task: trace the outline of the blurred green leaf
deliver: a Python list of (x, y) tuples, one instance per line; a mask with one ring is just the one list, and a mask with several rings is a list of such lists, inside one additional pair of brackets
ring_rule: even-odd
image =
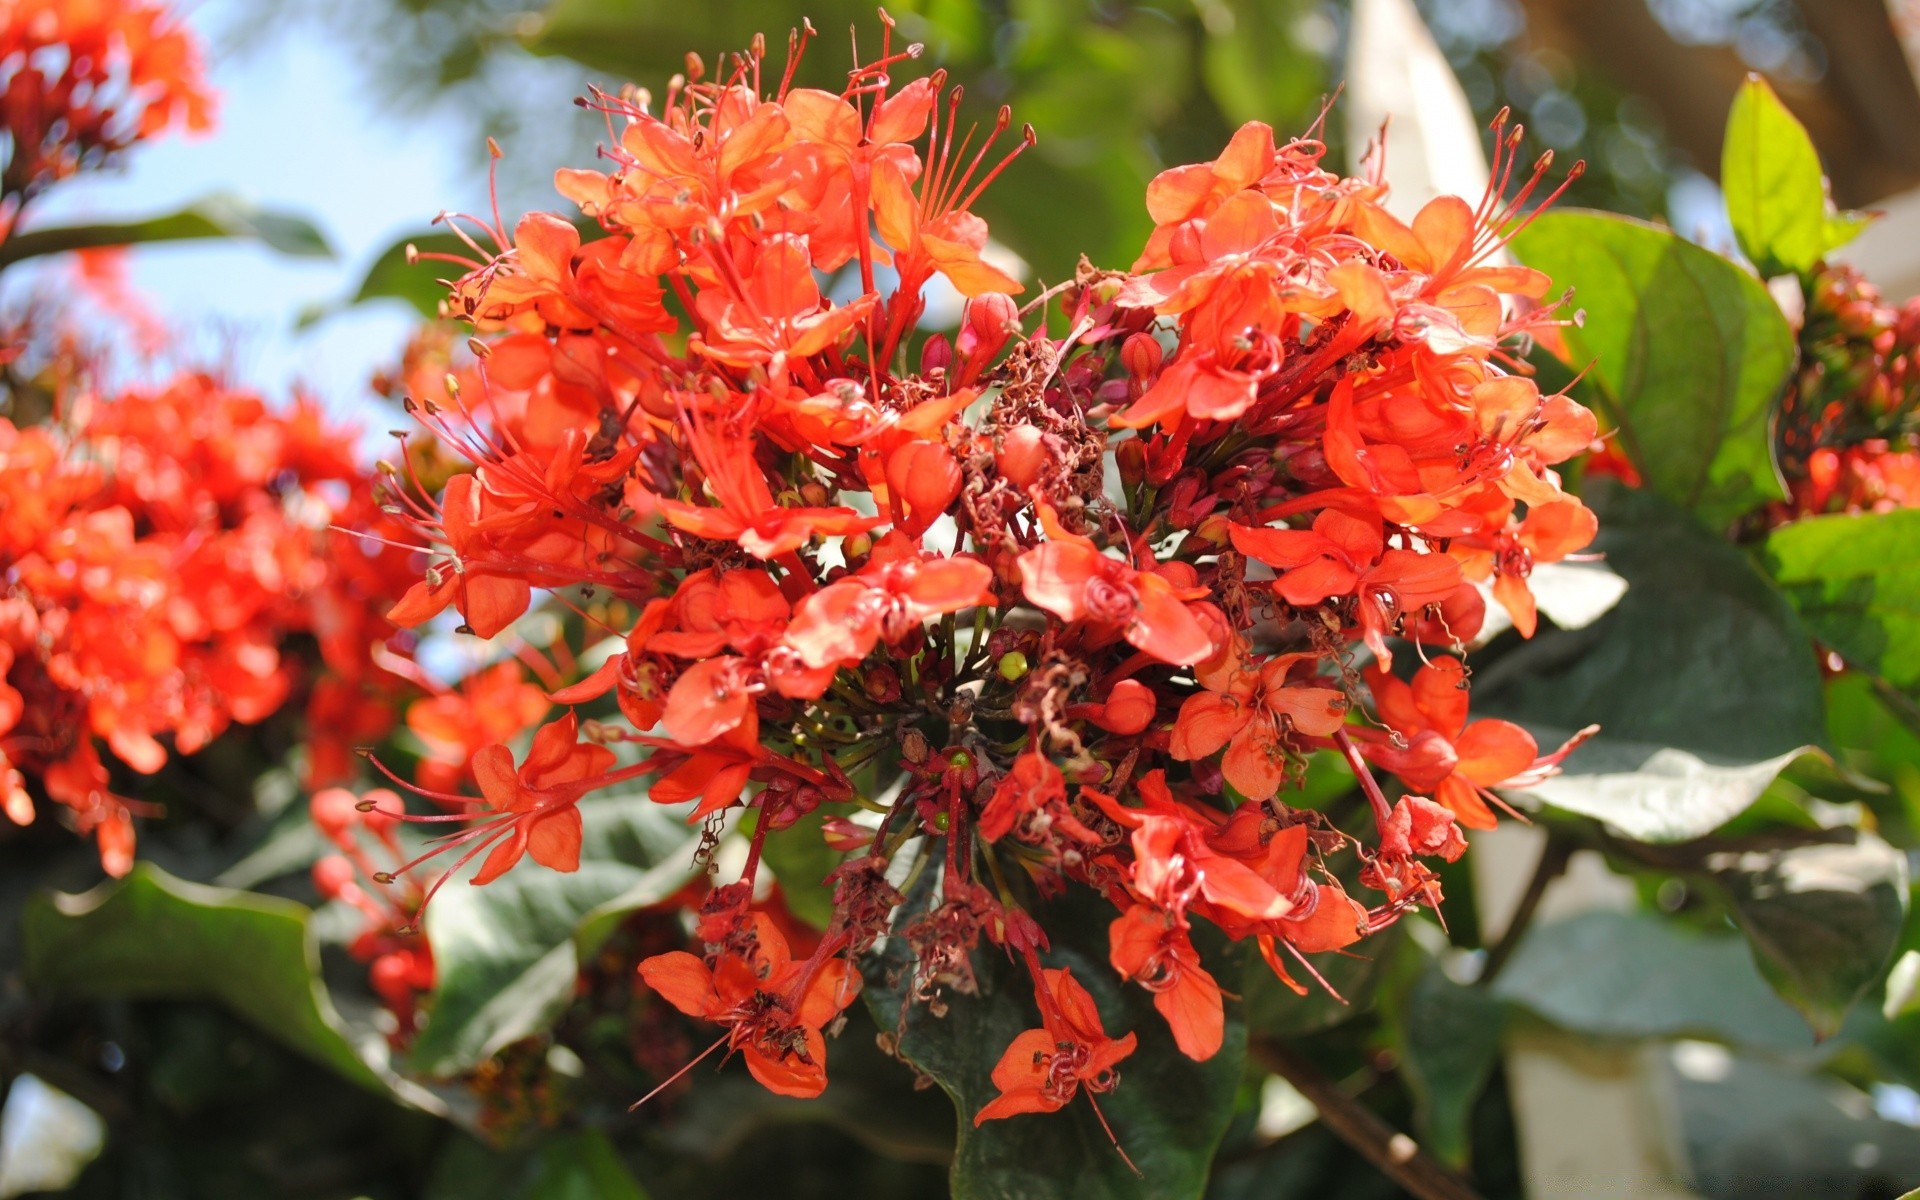
[(310, 910), (288, 900), (186, 883), (142, 862), (126, 878), (78, 896), (54, 894), (38, 896), (21, 913), (24, 973), (29, 986), (48, 994), (96, 999), (209, 999), (220, 1003), (294, 1049), (366, 1088), (385, 1092), (388, 1083), (355, 1050), (318, 978), (318, 958), (309, 928)]
[(1772, 532), (1765, 543), (1766, 566), (1813, 634), (1858, 668), (1881, 675), (1902, 688), (1920, 684), (1920, 509), (1893, 512), (1823, 516), (1795, 521)]
[(786, 829), (769, 835), (764, 844), (763, 859), (772, 871), (788, 908), (799, 919), (823, 931), (831, 920), (833, 909), (832, 890), (826, 882), (827, 875), (841, 863), (842, 855), (827, 845), (823, 835), (824, 820), (841, 812), (848, 806), (821, 806)]
[[(898, 936), (867, 961), (865, 999), (881, 1030), (900, 1030), (900, 1054), (941, 1087), (954, 1102), (959, 1136), (950, 1179), (956, 1200), (1042, 1200), (1046, 1198), (1199, 1197), (1207, 1182), (1211, 1160), (1230, 1118), (1244, 1060), (1245, 1030), (1236, 1001), (1228, 1000), (1226, 1043), (1208, 1062), (1196, 1063), (1180, 1054), (1145, 990), (1121, 983), (1107, 960), (1105, 923), (1112, 911), (1095, 897), (1075, 894), (1056, 902), (1038, 915), (1054, 943), (1046, 965), (1069, 968), (1096, 1000), (1108, 1035), (1139, 1034), (1138, 1048), (1119, 1064), (1120, 1085), (1096, 1099), (1116, 1138), (1143, 1174), (1129, 1172), (1083, 1094), (1055, 1114), (1025, 1114), (973, 1127), (973, 1115), (998, 1093), (989, 1073), (1017, 1034), (1040, 1025), (1029, 980), (1002, 952), (984, 945), (974, 956), (979, 995), (949, 995), (946, 1015), (936, 1018), (925, 1005), (908, 1005), (911, 957)], [(922, 899), (901, 909), (904, 916), (919, 912)]]
[[(1203, 48), (1203, 76), (1209, 93), (1226, 116), (1235, 123), (1257, 120), (1273, 123), (1309, 110), (1327, 90), (1326, 59), (1299, 46), (1292, 28), (1310, 9), (1296, 0), (1209, 0), (1198, 5), (1205, 37)], [(1282, 129), (1282, 134), (1303, 131)]]
[(1796, 358), (1793, 332), (1763, 285), (1732, 262), (1651, 224), (1597, 211), (1555, 210), (1542, 215), (1514, 238), (1513, 250), (1522, 261), (1551, 275), (1557, 288), (1571, 287), (1585, 320), (1562, 331), (1575, 366), (1592, 364), (1584, 386), (1652, 488), (1695, 513), (1715, 530), (1784, 492), (1773, 458), (1770, 412)]
[(1627, 836), (1646, 841), (1680, 841), (1708, 833), (1747, 807), (1795, 756), (1826, 741), (1821, 680), (1809, 637), (1791, 607), (1744, 555), (1653, 494), (1621, 488), (1591, 488), (1587, 497), (1602, 520), (1598, 548), (1629, 586), (1616, 607), (1586, 630), (1545, 632), (1481, 671), (1476, 704), (1537, 728), (1543, 742), (1590, 722), (1600, 724), (1602, 733), (1567, 759), (1565, 773), (1528, 788), (1530, 793), (1559, 808), (1600, 819)]
[(571, 999), (580, 961), (574, 936), (589, 913), (617, 900), (662, 899), (682, 885), (691, 873), (688, 832), (676, 816), (642, 796), (585, 800), (579, 806), (586, 826), (580, 869), (569, 873), (555, 872), (527, 859), (504, 876), (480, 888), (459, 880), (444, 887), (426, 910), (425, 927), (434, 951), (436, 982), (428, 1007), (430, 1019), (410, 1050), (410, 1066), (424, 1074), (444, 1076), (467, 1070), (508, 1044), (547, 1028)]
[(1741, 938), (1704, 934), (1647, 914), (1596, 912), (1532, 928), (1491, 988), (1495, 996), (1569, 1031), (1605, 1038), (1696, 1037), (1767, 1049), (1800, 1049), (1813, 1044), (1806, 1023), (1762, 980)]
[(256, 241), (280, 253), (301, 257), (332, 257), (333, 251), (321, 230), (303, 217), (261, 207), (235, 194), (218, 193), (203, 198), (175, 212), (142, 220), (28, 230), (16, 233), (0, 244), (0, 268), (31, 257), (84, 249), (94, 249), (195, 239), (235, 239)]
[(1694, 1187), (1703, 1195), (1728, 1200), (1775, 1200), (1780, 1197), (1884, 1197), (1920, 1175), (1920, 1130), (1874, 1114), (1868, 1094), (1828, 1077), (1796, 1071), (1792, 1066), (1743, 1055), (1717, 1056), (1698, 1047), (1677, 1047), (1670, 1056), (1674, 1130)]
[(1837, 1034), (1849, 1009), (1879, 981), (1901, 937), (1907, 915), (1906, 856), (1877, 837), (1862, 832), (1853, 844), (1809, 846), (1785, 851), (1743, 855), (1719, 866), (1714, 875), (1729, 894), (1735, 919), (1748, 940), (1761, 973), (1783, 998), (1800, 1010), (1820, 1038)]
[(1733, 230), (1741, 249), (1766, 278), (1785, 273), (1805, 274), (1832, 249), (1856, 237), (1867, 221), (1856, 213), (1834, 214), (1821, 164), (1808, 133), (1761, 76), (1751, 75), (1735, 96), (1723, 146), (1721, 181)]
[(1390, 1006), (1389, 1032), (1400, 1054), (1402, 1069), (1416, 1102), (1416, 1114), (1426, 1146), (1442, 1160), (1457, 1166), (1466, 1164), (1470, 1147), (1472, 1110), (1498, 1062), (1505, 1015), (1499, 1002), (1483, 988), (1464, 985), (1449, 979), (1437, 959), (1428, 959), (1404, 994)]

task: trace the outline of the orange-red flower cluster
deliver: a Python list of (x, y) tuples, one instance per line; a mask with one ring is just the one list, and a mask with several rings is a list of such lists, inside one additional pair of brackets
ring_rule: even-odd
[[(1043, 965), (1045, 897), (1070, 884), (1093, 888), (1116, 904), (1109, 954), (1117, 975), (1151, 990), (1182, 1051), (1203, 1059), (1222, 1045), (1222, 993), (1190, 937), (1196, 918), (1258, 945), (1284, 979), (1287, 959), (1347, 946), (1440, 894), (1425, 858), (1457, 858), (1493, 790), (1553, 771), (1518, 727), (1466, 718), (1465, 671), (1442, 652), (1408, 685), (1390, 671), (1408, 641), (1463, 653), (1492, 597), (1532, 634), (1531, 566), (1581, 550), (1596, 532), (1592, 513), (1561, 490), (1556, 467), (1595, 440), (1592, 414), (1515, 372), (1504, 348), (1546, 322), (1547, 278), (1499, 257), (1545, 168), (1512, 188), (1513, 131), (1502, 131), (1495, 186), (1477, 203), (1442, 197), (1406, 223), (1384, 208), (1385, 185), (1324, 170), (1321, 145), (1247, 124), (1216, 161), (1165, 171), (1147, 190), (1156, 229), (1131, 273), (1086, 269), (1025, 307), (974, 203), (1026, 141), (996, 151), (1009, 118), (970, 132), (940, 74), (895, 87), (890, 45), (838, 94), (792, 86), (799, 37), (776, 83), (758, 46), (710, 78), (693, 69), (659, 97), (595, 98), (614, 125), (613, 170), (558, 174), (580, 216), (483, 222), (451, 305), (482, 332), (471, 378), (415, 396), (415, 412), (476, 469), (408, 500), (409, 519), (440, 549), (394, 618), (416, 624), (450, 607), (478, 635), (501, 634), (547, 589), (613, 632), (602, 667), (551, 698), (629, 723), (548, 724), (518, 768), (504, 746), (482, 748), (469, 858), (492, 846), (487, 879), (523, 852), (565, 870), (579, 855), (578, 801), (597, 787), (651, 773), (654, 801), (689, 805), (693, 820), (754, 811), (744, 876), (710, 895), (699, 922), (704, 952), (650, 959), (641, 976), (682, 1010), (716, 1021), (768, 1087), (799, 1095), (825, 1086), (823, 1030), (858, 983), (849, 961), (886, 936), (912, 948), (916, 1003), (969, 991), (983, 939), (1028, 963), (1042, 1023), (1007, 1049), (981, 1120), (1052, 1109), (1111, 1087), (1136, 1035), (1108, 1038), (1080, 981)], [(749, 904), (766, 843), (825, 805), (829, 845), (850, 855), (833, 874), (834, 915), (812, 956), (795, 963)], [(1286, 799), (1321, 750), (1343, 756), (1370, 804), (1371, 830), (1344, 830)], [(923, 328), (935, 289), (965, 300), (957, 331)], [(927, 881), (910, 905), (894, 887), (915, 855)], [(1366, 900), (1334, 876), (1341, 854), (1356, 855)], [(1370, 763), (1403, 779), (1410, 792), (1390, 801)]]
[(344, 762), (368, 717), (361, 693), (374, 680), (393, 683), (371, 663), (371, 650), (391, 632), (379, 608), (399, 591), (394, 574), (411, 570), (405, 551), (360, 547), (330, 530), (333, 523), (374, 520), (368, 477), (354, 463), (350, 433), (327, 426), (316, 406), (303, 401), (277, 412), (257, 397), (190, 373), (162, 387), (79, 399), (56, 424), (21, 427), (0, 419), (0, 777), (5, 812), (18, 823), (33, 819), (33, 788), (71, 810), (79, 830), (95, 835), (108, 871), (125, 873), (133, 852), (132, 805), (113, 792), (100, 747), (138, 774), (158, 771), (170, 750), (193, 754), (234, 722), (257, 722), (281, 706), (303, 679), (300, 661), (285, 650), (290, 635), (313, 637), (329, 671), (313, 692), (316, 776)]
[(176, 14), (154, 0), (9, 0), (0, 7), (0, 122), (6, 133), (7, 157), (0, 171), (0, 242), (6, 239), (21, 208), (48, 184), (100, 166), (135, 143), (177, 126), (202, 131), (211, 125), (214, 98), (204, 82), (199, 45)]
[(1800, 339), (1802, 363), (1783, 405), (1780, 429), (1791, 499), (1772, 514), (1774, 522), (1823, 513), (1883, 511), (1920, 505), (1920, 298), (1890, 306), (1855, 267), (1830, 264), (1810, 278)]

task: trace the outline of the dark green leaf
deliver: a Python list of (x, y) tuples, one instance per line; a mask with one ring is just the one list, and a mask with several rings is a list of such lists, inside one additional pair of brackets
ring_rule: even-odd
[(1126, 1168), (1084, 1095), (1054, 1114), (1025, 1114), (973, 1127), (972, 1116), (998, 1093), (989, 1076), (1001, 1053), (1020, 1032), (1040, 1026), (1029, 981), (1000, 951), (984, 948), (974, 956), (981, 989), (977, 996), (951, 996), (944, 1018), (905, 1001), (907, 953), (898, 937), (867, 961), (865, 998), (882, 1030), (899, 1029), (901, 1054), (945, 1090), (955, 1105), (959, 1136), (950, 1180), (957, 1200), (1043, 1200), (1047, 1198), (1198, 1197), (1206, 1185), (1211, 1159), (1229, 1120), (1244, 1058), (1245, 1032), (1236, 1001), (1229, 1001), (1226, 1045), (1212, 1060), (1198, 1064), (1181, 1055), (1144, 989), (1123, 985), (1107, 961), (1105, 919), (1113, 913), (1095, 898), (1075, 893), (1038, 914), (1054, 943), (1047, 965), (1068, 967), (1096, 999), (1108, 1035), (1138, 1034), (1138, 1049), (1119, 1065), (1121, 1084), (1097, 1099), (1120, 1144), (1144, 1174), (1138, 1178)]
[(124, 879), (79, 896), (52, 894), (35, 898), (22, 913), (24, 973), (29, 986), (46, 993), (87, 998), (196, 998), (217, 1001), (298, 1051), (366, 1087), (384, 1091), (388, 1084), (355, 1050), (319, 981), (317, 955), (308, 927), (310, 911), (288, 900), (185, 883), (143, 862)]
[(526, 859), (504, 876), (480, 888), (461, 881), (447, 884), (428, 908), (424, 924), (435, 952), (436, 980), (429, 1006), (430, 1019), (411, 1049), (411, 1067), (425, 1074), (449, 1075), (471, 1068), (507, 1044), (545, 1029), (571, 999), (580, 960), (574, 936), (590, 913), (624, 899), (632, 909), (668, 896), (692, 875), (691, 838), (677, 816), (641, 797), (584, 800), (580, 807), (587, 828), (580, 869), (561, 874)]
[(1499, 1060), (1503, 1020), (1501, 1004), (1484, 989), (1458, 984), (1448, 977), (1437, 960), (1428, 960), (1404, 996), (1392, 1006), (1394, 1021), (1390, 1027), (1400, 1053), (1403, 1072), (1417, 1103), (1416, 1113), (1426, 1146), (1442, 1160), (1458, 1166), (1468, 1161), (1473, 1107)]
[(1475, 701), (1481, 708), (1537, 727), (1546, 738), (1595, 722), (1603, 732), (1568, 758), (1565, 773), (1528, 790), (1552, 805), (1603, 820), (1629, 837), (1650, 841), (1682, 840), (1707, 833), (1747, 807), (1795, 756), (1825, 742), (1822, 685), (1808, 635), (1791, 607), (1742, 554), (1654, 495), (1618, 488), (1590, 488), (1588, 499), (1602, 520), (1598, 547), (1629, 586), (1616, 608), (1585, 631), (1544, 633), (1483, 671)]
[(1820, 1038), (1837, 1034), (1849, 1008), (1879, 980), (1901, 937), (1907, 914), (1906, 856), (1875, 836), (1862, 833), (1854, 844), (1810, 846), (1785, 851), (1743, 855), (1719, 865), (1715, 875), (1728, 892), (1736, 920), (1747, 937), (1760, 970), (1783, 998), (1800, 1010)]
[(1806, 1048), (1813, 1043), (1806, 1024), (1765, 984), (1740, 938), (1703, 934), (1649, 915), (1596, 912), (1531, 929), (1492, 987), (1495, 996), (1570, 1031), (1606, 1038), (1697, 1037), (1768, 1049)]
[(1764, 550), (1768, 569), (1815, 636), (1842, 655), (1850, 664), (1884, 677), (1902, 687), (1920, 686), (1920, 509), (1878, 513), (1813, 517), (1784, 525), (1769, 536)]
[(1541, 216), (1513, 240), (1514, 251), (1525, 263), (1551, 275), (1557, 287), (1572, 287), (1584, 321), (1563, 331), (1575, 366), (1591, 364), (1585, 391), (1619, 433), (1622, 445), (1652, 487), (1718, 528), (1784, 492), (1775, 466), (1769, 426), (1771, 408), (1795, 360), (1794, 334), (1764, 286), (1738, 266), (1657, 226), (1606, 213), (1557, 209)]
[(1819, 158), (1808, 133), (1763, 79), (1753, 74), (1739, 90), (1733, 103), (1723, 149), (1721, 180), (1733, 230), (1742, 251), (1766, 276), (1807, 272), (1830, 251), (1856, 235), (1865, 222), (1854, 214), (1834, 214)]
[(0, 245), (0, 268), (27, 258), (70, 251), (194, 239), (240, 239), (257, 241), (283, 254), (304, 257), (332, 257), (333, 250), (320, 230), (305, 218), (260, 207), (234, 194), (210, 195), (176, 212), (142, 220), (29, 230), (17, 233)]

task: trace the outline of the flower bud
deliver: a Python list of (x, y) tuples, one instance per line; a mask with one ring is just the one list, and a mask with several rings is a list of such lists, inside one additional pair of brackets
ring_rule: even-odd
[(950, 366), (953, 356), (952, 346), (945, 334), (935, 333), (923, 346), (920, 363), (920, 371), (923, 375), (944, 374)]
[(1146, 473), (1146, 447), (1142, 440), (1137, 437), (1120, 441), (1114, 450), (1116, 464), (1124, 485), (1129, 488), (1137, 487), (1144, 480)]
[(1144, 381), (1158, 372), (1164, 357), (1164, 352), (1159, 342), (1153, 335), (1143, 332), (1130, 335), (1123, 343), (1121, 350), (1121, 361), (1130, 377)]
[(918, 536), (943, 513), (958, 494), (962, 484), (962, 474), (958, 463), (945, 446), (933, 442), (916, 441), (903, 444), (891, 454), (886, 466), (887, 485), (895, 498), (902, 517), (898, 527), (909, 536)]
[(1045, 445), (1044, 435), (1036, 426), (1022, 425), (1005, 432), (995, 456), (996, 466), (1002, 476), (1023, 491), (1038, 481), (1050, 458)]
[(1030, 669), (1030, 664), (1025, 654), (1018, 651), (1011, 651), (1001, 656), (997, 665), (997, 670), (1001, 677), (1009, 682), (1016, 681), (1024, 677)]
[(1019, 324), (1018, 308), (1011, 297), (1003, 293), (987, 292), (973, 298), (967, 305), (963, 326), (958, 336), (955, 348), (963, 359), (983, 361), (990, 359), (1003, 348)]
[(1126, 736), (1136, 735), (1144, 731), (1151, 723), (1157, 711), (1157, 700), (1150, 688), (1136, 680), (1126, 679), (1115, 684), (1099, 714), (1091, 718), (1096, 724), (1110, 732)]
[(352, 840), (350, 831), (362, 818), (358, 806), (361, 800), (343, 787), (325, 788), (313, 795), (310, 802), (310, 812), (312, 819), (324, 836), (337, 844)]
[(335, 854), (325, 856), (316, 861), (312, 869), (312, 877), (315, 889), (323, 900), (334, 900), (356, 886), (353, 867), (344, 856)]

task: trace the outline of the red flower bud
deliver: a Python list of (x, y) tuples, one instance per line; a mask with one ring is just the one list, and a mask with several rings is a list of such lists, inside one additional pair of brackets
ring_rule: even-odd
[(313, 795), (310, 802), (311, 817), (324, 836), (336, 843), (351, 842), (350, 830), (359, 823), (362, 815), (359, 810), (360, 798), (344, 788), (333, 787), (321, 790)]
[(1158, 372), (1164, 357), (1164, 352), (1159, 342), (1153, 335), (1143, 332), (1130, 335), (1124, 342), (1121, 349), (1122, 364), (1133, 379), (1144, 381)]
[(344, 893), (356, 886), (353, 866), (345, 857), (340, 855), (327, 855), (318, 860), (312, 868), (312, 877), (315, 889), (323, 900), (337, 899)]
[(892, 453), (886, 467), (887, 484), (896, 499), (901, 518), (898, 524), (902, 531), (913, 536), (920, 534), (949, 506), (960, 490), (963, 479), (959, 465), (945, 446), (932, 442), (917, 441), (904, 444)]
[(1090, 718), (1102, 728), (1123, 736), (1132, 736), (1143, 732), (1151, 723), (1157, 711), (1157, 700), (1150, 688), (1136, 680), (1126, 679), (1115, 684), (1100, 712)]
[(1114, 450), (1117, 467), (1123, 483), (1129, 488), (1137, 487), (1146, 476), (1146, 446), (1138, 437), (1121, 441)]
[(967, 305), (963, 326), (958, 335), (956, 348), (961, 358), (983, 361), (995, 356), (1019, 327), (1018, 307), (1010, 296), (997, 292), (987, 292), (973, 298)]
[(1031, 486), (1037, 481), (1050, 460), (1041, 430), (1029, 425), (1022, 425), (1006, 432), (995, 456), (996, 466), (1002, 476), (1022, 490)]
[(950, 365), (953, 357), (953, 347), (944, 333), (934, 333), (923, 347), (920, 362), (920, 369), (922, 374), (944, 373)]

